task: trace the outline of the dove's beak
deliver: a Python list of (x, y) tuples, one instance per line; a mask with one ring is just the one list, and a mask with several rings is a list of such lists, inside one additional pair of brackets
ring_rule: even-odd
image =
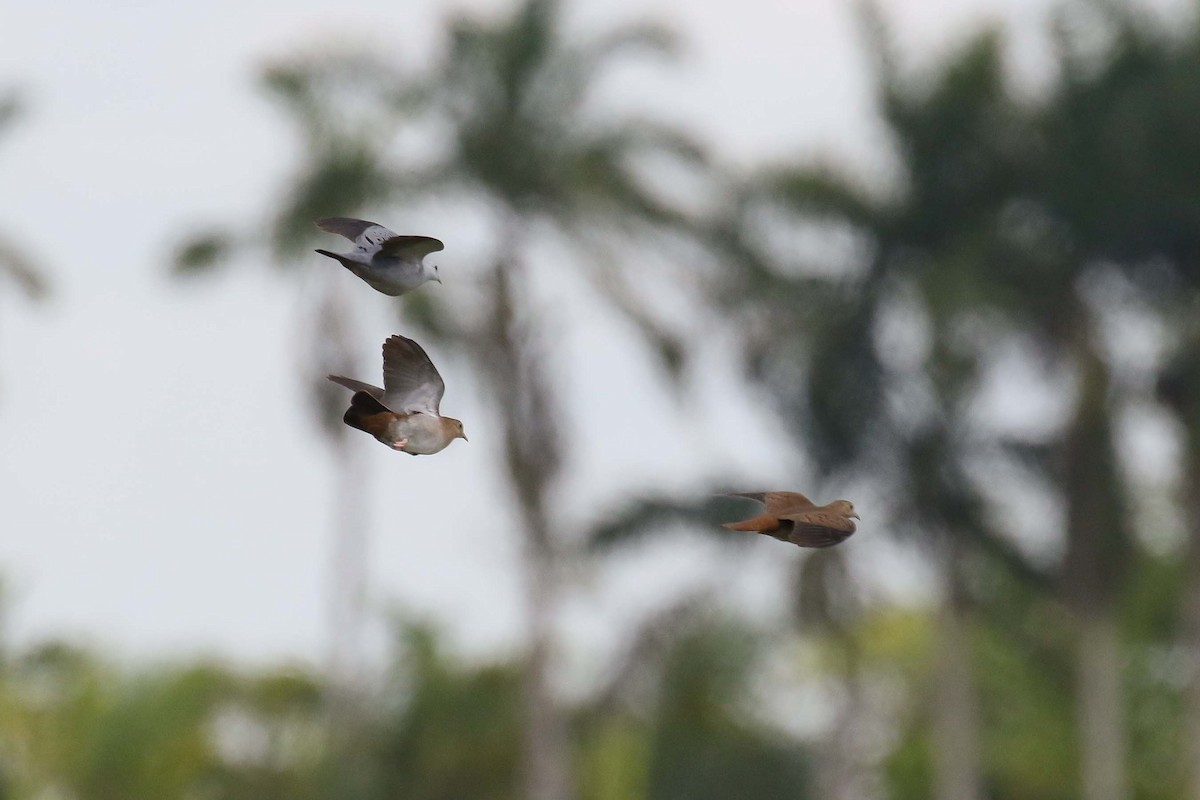
[(465, 441), (469, 441), (467, 435), (466, 437), (465, 433), (460, 433), (460, 438), (461, 438)]
[(861, 520), (861, 518), (857, 512), (850, 514), (850, 518), (857, 519)]

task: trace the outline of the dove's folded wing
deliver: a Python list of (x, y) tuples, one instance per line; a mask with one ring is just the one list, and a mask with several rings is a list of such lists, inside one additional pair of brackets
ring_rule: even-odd
[(792, 492), (760, 492), (756, 493), (729, 493), (728, 496), (745, 498), (757, 501), (764, 504), (767, 511), (776, 514), (787, 511), (794, 511), (816, 507), (809, 499), (800, 493)]
[(381, 400), (384, 395), (384, 390), (376, 386), (342, 376), (334, 375), (327, 375), (327, 379), (355, 392), (364, 392), (377, 400)]
[(855, 521), (847, 517), (822, 510), (815, 510), (781, 515), (779, 518), (792, 521), (795, 525), (789, 539), (796, 544), (807, 547), (825, 547), (840, 543), (856, 531)]
[(392, 235), (380, 244), (380, 252), (387, 255), (410, 260), (415, 260), (444, 249), (444, 245), (440, 240), (431, 237), (414, 235)]
[(383, 403), (393, 411), (409, 413), (416, 412), (438, 415), (440, 403), (445, 387), (442, 378), (423, 349), (415, 341), (399, 335), (394, 335), (383, 344), (384, 372), (384, 382)]
[(769, 533), (780, 530), (781, 525), (779, 519), (770, 514), (762, 514), (749, 519), (728, 523), (723, 523), (723, 527), (730, 530), (739, 531), (746, 531), (762, 533)]

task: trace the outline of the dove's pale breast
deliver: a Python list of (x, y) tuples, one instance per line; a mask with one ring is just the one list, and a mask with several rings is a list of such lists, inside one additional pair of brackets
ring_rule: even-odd
[(399, 296), (416, 288), (431, 278), (422, 262), (414, 262), (376, 253), (367, 263), (362, 263), (358, 258), (354, 258), (354, 265), (350, 267), (351, 271), (373, 288), (388, 296)]
[(453, 439), (445, 434), (440, 418), (426, 414), (419, 413), (403, 416), (398, 416), (394, 425), (395, 439), (407, 438), (408, 442), (403, 451), (412, 454), (433, 454), (445, 449)]

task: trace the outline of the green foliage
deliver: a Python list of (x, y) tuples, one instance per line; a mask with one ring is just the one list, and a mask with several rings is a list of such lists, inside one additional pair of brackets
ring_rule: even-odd
[[(227, 800), (345, 798), (345, 789), (329, 778), (348, 752), (358, 767), (363, 798), (518, 798), (522, 717), (519, 688), (526, 676), (523, 662), (469, 663), (445, 651), (434, 628), (406, 624), (400, 628), (389, 678), (367, 698), (370, 711), (354, 734), (351, 751), (333, 747), (322, 679), (295, 669), (267, 669), (239, 674), (212, 664), (170, 665), (126, 671), (70, 646), (52, 643), (15, 654), (0, 675), (0, 749), (5, 798), (35, 798), (56, 790), (81, 798), (223, 798)], [(802, 747), (761, 725), (747, 709), (759, 646), (758, 638), (738, 621), (699, 617), (673, 634), (663, 657), (647, 663), (658, 700), (635, 711), (618, 705), (580, 706), (573, 713), (584, 798), (644, 798), (723, 797), (741, 785), (765, 799), (805, 797)]]
[(173, 272), (177, 275), (184, 276), (207, 272), (219, 266), (230, 257), (234, 244), (232, 236), (222, 231), (204, 234), (197, 234), (179, 245), (173, 260)]
[(440, 649), (434, 631), (428, 628), (410, 628), (403, 633), (403, 654), (396, 677), (401, 692), (390, 692), (390, 696), (407, 698), (391, 714), (380, 720), (376, 739), (369, 744), (376, 766), (379, 797), (403, 796), (417, 800), (449, 800), (466, 797), (497, 800), (516, 798), (521, 739), (520, 670), (513, 665), (499, 664), (473, 668), (456, 663)]
[(744, 796), (762, 798), (794, 798), (808, 796), (804, 755), (797, 744), (754, 725), (745, 716), (744, 705), (751, 686), (760, 643), (741, 624), (732, 622), (699, 628), (684, 636), (665, 658), (659, 688), (654, 754), (648, 778), (650, 797), (659, 800)]
[(591, 725), (581, 738), (581, 755), (578, 770), (581, 800), (624, 800), (628, 798), (643, 798), (649, 796), (649, 767), (653, 751), (650, 731), (644, 722), (615, 715), (605, 715)]
[[(763, 659), (804, 652), (791, 679), (837, 703), (836, 682), (853, 673), (869, 693), (884, 699), (880, 708), (865, 707), (858, 725), (886, 725), (880, 773), (889, 797), (930, 797), (932, 744), (926, 699), (940, 688), (930, 680), (934, 621), (928, 612), (877, 602), (840, 616), (837, 626), (809, 623), (786, 636), (766, 635), (747, 619), (707, 614), (678, 617), (662, 631), (666, 638), (611, 694), (571, 709), (581, 795), (586, 800), (756, 797), (765, 800), (814, 796), (811, 744), (762, 720)], [(37, 798), (53, 786), (82, 798), (343, 799), (347, 794), (328, 779), (335, 757), (325, 712), (323, 679), (295, 669), (267, 669), (238, 673), (206, 663), (121, 670), (78, 648), (52, 643), (12, 653), (0, 674), (0, 764), (7, 798)], [(363, 771), (366, 798), (519, 798), (522, 661), (475, 663), (448, 652), (433, 627), (401, 626), (389, 676), (365, 699), (370, 712), (354, 739), (354, 761)], [(1064, 800), (1075, 796), (1072, 617), (1047, 597), (1001, 570), (995, 572), (971, 638), (983, 699), (986, 784), (996, 800)], [(1181, 690), (1170, 644), (1181, 587), (1179, 564), (1162, 558), (1139, 562), (1130, 582), (1126, 682), (1130, 690), (1130, 744), (1138, 797), (1183, 797), (1178, 758)]]

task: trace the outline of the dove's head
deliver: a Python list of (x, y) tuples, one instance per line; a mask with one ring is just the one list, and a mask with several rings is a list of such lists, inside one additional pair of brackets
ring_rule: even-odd
[(455, 438), (460, 438), (465, 441), (469, 441), (464, 431), (463, 424), (460, 420), (452, 418), (444, 417), (443, 424), (453, 440)]
[(831, 503), (827, 506), (828, 510), (834, 513), (848, 518), (861, 519), (855, 510), (853, 503), (848, 500), (838, 500)]
[(429, 280), (441, 284), (442, 282), (439, 272), (439, 267), (435, 265), (426, 268), (429, 275)]

